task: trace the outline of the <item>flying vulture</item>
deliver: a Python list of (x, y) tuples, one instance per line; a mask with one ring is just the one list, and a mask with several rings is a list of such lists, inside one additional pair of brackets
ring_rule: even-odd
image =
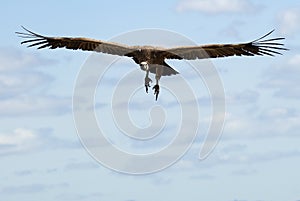
[(189, 60), (213, 58), (233, 56), (247, 56), (264, 55), (273, 56), (277, 54), (282, 54), (278, 51), (287, 50), (280, 41), (284, 39), (283, 37), (266, 39), (274, 30), (257, 39), (250, 42), (235, 44), (215, 44), (195, 46), (186, 46), (170, 48), (147, 46), (129, 46), (121, 44), (86, 38), (78, 37), (50, 37), (37, 34), (23, 27), (22, 28), (27, 32), (15, 32), (19, 36), (26, 39), (20, 44), (29, 44), (28, 47), (37, 46), (37, 49), (49, 48), (51, 49), (64, 48), (76, 50), (92, 51), (121, 56), (126, 56), (131, 58), (139, 65), (142, 70), (146, 71), (145, 82), (145, 89), (147, 93), (152, 81), (149, 77), (149, 72), (155, 74), (156, 83), (153, 88), (156, 99), (157, 100), (159, 92), (159, 81), (162, 75), (163, 76), (175, 75), (179, 73), (165, 62), (166, 59), (182, 59)]

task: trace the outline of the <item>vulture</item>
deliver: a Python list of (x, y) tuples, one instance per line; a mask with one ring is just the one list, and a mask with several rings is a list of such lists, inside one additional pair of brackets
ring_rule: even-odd
[(286, 39), (282, 37), (272, 38), (266, 38), (275, 31), (273, 30), (259, 38), (250, 42), (234, 44), (214, 44), (194, 46), (184, 46), (168, 48), (149, 46), (129, 46), (117, 43), (80, 37), (51, 37), (38, 34), (31, 31), (22, 26), (25, 32), (15, 32), (18, 36), (25, 39), (20, 44), (28, 44), (28, 48), (36, 45), (37, 49), (50, 48), (50, 49), (63, 48), (75, 50), (91, 51), (120, 56), (124, 56), (132, 58), (134, 62), (140, 66), (141, 70), (145, 71), (146, 73), (144, 84), (146, 92), (148, 93), (148, 89), (152, 81), (149, 77), (149, 72), (155, 74), (156, 83), (153, 87), (155, 98), (157, 100), (159, 92), (159, 81), (162, 76), (168, 76), (180, 73), (166, 63), (166, 59), (192, 60), (236, 56), (253, 56), (258, 55), (262, 56), (264, 55), (273, 56), (277, 54), (283, 54), (279, 51), (287, 50), (281, 41)]

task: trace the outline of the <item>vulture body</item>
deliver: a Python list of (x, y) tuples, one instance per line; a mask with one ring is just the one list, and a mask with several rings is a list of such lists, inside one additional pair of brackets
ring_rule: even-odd
[(28, 47), (36, 46), (39, 49), (48, 48), (52, 49), (61, 48), (76, 50), (92, 51), (121, 56), (126, 56), (131, 58), (139, 65), (142, 70), (146, 71), (145, 84), (146, 91), (148, 94), (148, 89), (152, 80), (148, 77), (150, 72), (155, 74), (156, 84), (153, 88), (157, 100), (159, 92), (159, 87), (158, 82), (161, 76), (168, 76), (177, 74), (179, 73), (165, 62), (166, 59), (182, 59), (189, 60), (236, 56), (253, 56), (258, 55), (262, 56), (264, 55), (273, 56), (277, 54), (281, 54), (280, 51), (287, 50), (280, 41), (284, 39), (282, 37), (266, 39), (274, 30), (257, 39), (250, 42), (235, 44), (216, 44), (197, 46), (185, 46), (181, 47), (167, 48), (148, 46), (129, 46), (121, 44), (86, 38), (73, 37), (50, 37), (37, 34), (23, 27), (22, 28), (27, 32), (15, 32), (21, 37), (27, 39), (21, 42), (21, 44), (29, 44)]

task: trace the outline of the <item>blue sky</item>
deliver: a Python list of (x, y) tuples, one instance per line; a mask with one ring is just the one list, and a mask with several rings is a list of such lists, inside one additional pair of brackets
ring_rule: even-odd
[[(300, 150), (299, 146), (300, 114), (299, 99), (300, 95), (300, 36), (300, 2), (294, 1), (225, 0), (133, 1), (128, 2), (112, 1), (71, 1), (12, 1), (2, 2), (0, 9), (1, 13), (0, 78), (0, 198), (7, 201), (28, 200), (67, 200), (89, 201), (104, 200), (127, 201), (173, 200), (244, 201), (279, 201), (284, 200), (295, 201), (300, 200), (299, 186)], [(222, 136), (216, 148), (205, 160), (197, 160), (209, 116), (207, 94), (199, 94), (198, 104), (203, 115), (199, 118), (204, 126), (199, 129), (198, 137), (187, 154), (171, 167), (154, 174), (135, 176), (119, 173), (106, 168), (93, 159), (81, 144), (76, 131), (72, 113), (72, 99), (74, 84), (80, 69), (91, 54), (86, 52), (63, 50), (44, 50), (28, 49), (20, 44), (21, 39), (13, 33), (21, 30), (21, 25), (39, 33), (51, 36), (82, 36), (104, 40), (108, 40), (123, 33), (148, 28), (168, 30), (184, 35), (198, 44), (217, 43), (232, 43), (250, 41), (274, 29), (273, 37), (286, 37), (285, 44), (290, 50), (282, 56), (272, 57), (234, 58), (216, 59), (211, 61), (218, 71), (223, 83), (226, 96), (226, 119)], [(165, 144), (176, 127), (172, 127), (176, 118), (170, 118), (171, 125), (166, 131), (166, 136), (148, 145), (142, 143), (131, 147), (130, 140), (120, 138), (113, 132), (111, 138), (119, 145), (134, 151), (144, 152)], [(145, 102), (146, 107), (155, 105), (153, 96), (137, 94), (137, 98)], [(175, 68), (183, 74), (189, 74), (182, 61), (170, 61)], [(159, 97), (164, 101), (158, 102), (167, 108), (169, 99), (166, 92), (162, 92)], [(133, 111), (133, 119), (145, 118), (137, 111)], [(127, 69), (138, 67), (134, 64), (124, 62)], [(171, 115), (177, 111), (176, 107), (170, 109)], [(106, 108), (99, 101), (100, 108)], [(107, 84), (108, 90), (113, 88)], [(101, 87), (105, 90), (106, 84)]]

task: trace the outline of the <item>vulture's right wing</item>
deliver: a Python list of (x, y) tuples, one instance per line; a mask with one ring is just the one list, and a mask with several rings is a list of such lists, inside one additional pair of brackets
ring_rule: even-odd
[(58, 37), (49, 37), (37, 34), (23, 27), (22, 28), (28, 33), (16, 32), (19, 36), (26, 39), (20, 44), (29, 44), (28, 47), (32, 47), (35, 46), (39, 49), (46, 48), (54, 49), (59, 48), (63, 48), (75, 50), (80, 50), (100, 52), (114, 55), (123, 56), (127, 54), (136, 50), (136, 48), (116, 43), (102, 41), (93, 39), (85, 38)]

